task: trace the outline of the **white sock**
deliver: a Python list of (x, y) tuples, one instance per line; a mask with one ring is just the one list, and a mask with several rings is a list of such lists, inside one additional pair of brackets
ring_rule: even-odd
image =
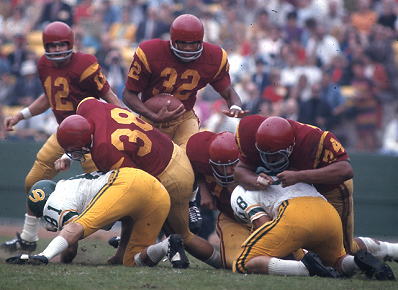
[(212, 255), (209, 259), (205, 261), (205, 263), (217, 269), (223, 268), (222, 267), (222, 262), (220, 254), (214, 249)]
[(38, 235), (38, 231), (40, 219), (33, 216), (29, 216), (26, 212), (25, 217), (23, 229), (21, 234), (21, 238), (26, 241), (31, 242), (35, 242), (39, 240)]
[(353, 276), (356, 272), (360, 271), (360, 269), (356, 263), (355, 264), (354, 256), (349, 255), (345, 257), (342, 262), (342, 269), (343, 273), (349, 276)]
[(53, 239), (43, 252), (39, 253), (39, 255), (43, 255), (49, 260), (50, 260), (54, 257), (62, 252), (67, 249), (69, 245), (65, 238), (61, 237), (62, 236), (58, 236)]
[(141, 261), (140, 256), (141, 252), (137, 254), (134, 257), (135, 266), (140, 267), (145, 267), (146, 265)]
[(147, 252), (148, 256), (154, 264), (158, 264), (164, 257), (167, 254), (168, 250), (168, 246), (169, 238), (163, 241), (156, 244), (148, 247)]
[(276, 258), (271, 258), (269, 262), (268, 269), (269, 274), (272, 275), (277, 275), (282, 276), (286, 275), (291, 276), (309, 276), (309, 271), (301, 261), (289, 260), (284, 260)]
[(398, 259), (398, 244), (396, 244), (385, 242), (381, 242), (380, 240), (379, 244), (372, 239), (373, 238), (363, 237), (358, 237), (362, 240), (366, 247), (368, 252), (374, 256), (378, 259), (381, 260), (387, 257), (391, 257), (394, 259)]
[(197, 186), (196, 189), (193, 190), (191, 194), (191, 197), (190, 202), (194, 202), (196, 199), (197, 194), (198, 192), (199, 186)]

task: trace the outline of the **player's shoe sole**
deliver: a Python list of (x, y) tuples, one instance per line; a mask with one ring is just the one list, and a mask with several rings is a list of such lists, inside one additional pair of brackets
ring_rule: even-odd
[(368, 278), (373, 278), (373, 276), (378, 280), (395, 280), (395, 276), (390, 267), (386, 264), (380, 261), (368, 252), (362, 249), (355, 254), (354, 259), (355, 262)]
[(324, 266), (318, 256), (318, 255), (312, 252), (308, 251), (308, 253), (304, 255), (303, 259), (301, 260), (308, 270), (311, 277), (312, 276), (325, 277), (334, 278), (338, 278), (338, 275), (336, 269), (329, 267)]
[(34, 255), (22, 254), (12, 257), (8, 258), (6, 261), (7, 264), (25, 265), (44, 265), (48, 264), (48, 260), (45, 256), (39, 255)]
[(174, 268), (188, 268), (189, 266), (189, 261), (185, 253), (182, 237), (178, 234), (174, 234), (169, 237), (169, 248), (167, 256)]

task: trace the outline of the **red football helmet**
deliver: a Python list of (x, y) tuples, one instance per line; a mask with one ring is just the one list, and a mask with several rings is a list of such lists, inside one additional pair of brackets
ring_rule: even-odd
[[(170, 42), (171, 48), (175, 55), (184, 61), (190, 61), (199, 58), (203, 49), (204, 27), (202, 23), (196, 16), (189, 14), (183, 14), (176, 18), (173, 22), (170, 29)], [(192, 42), (199, 41), (198, 51), (190, 52), (182, 51), (177, 48), (176, 41)], [(185, 55), (191, 55), (189, 56), (183, 56)]]
[(260, 153), (261, 158), (265, 165), (265, 168), (271, 172), (280, 172), (288, 168), (289, 164), (289, 157), (292, 153), (295, 142), (295, 136), (291, 124), (286, 119), (279, 117), (269, 117), (261, 123), (256, 133), (256, 146)]
[[(46, 27), (43, 31), (42, 37), (44, 49), (45, 49), (45, 54), (48, 59), (54, 61), (59, 62), (63, 61), (69, 57), (70, 57), (73, 51), (74, 40), (73, 33), (70, 27), (66, 24), (62, 22), (56, 21), (46, 26)], [(64, 41), (69, 43), (68, 50), (64, 52), (59, 52), (49, 53), (47, 45), (51, 43), (58, 43)], [(56, 57), (63, 54), (67, 54), (67, 56), (61, 57)]]
[(216, 179), (217, 183), (224, 187), (231, 187), (237, 185), (233, 177), (233, 170), (232, 170), (238, 161), (238, 156), (239, 152), (238, 147), (235, 140), (235, 135), (231, 132), (222, 132), (217, 134), (216, 134), (209, 147), (209, 152), (210, 158), (209, 162), (213, 171), (213, 175)]
[(90, 120), (82, 116), (78, 115), (71, 115), (64, 119), (59, 126), (57, 130), (57, 138), (58, 142), (68, 156), (72, 159), (84, 162), (85, 160), (84, 155), (90, 152), (90, 148), (92, 147), (92, 136), (95, 128), (94, 123)]

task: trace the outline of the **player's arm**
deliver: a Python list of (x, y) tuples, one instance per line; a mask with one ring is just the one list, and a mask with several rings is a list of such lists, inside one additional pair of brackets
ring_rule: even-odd
[(138, 96), (139, 92), (132, 91), (124, 87), (122, 95), (122, 99), (125, 105), (132, 110), (137, 113), (157, 123), (161, 123), (170, 121), (177, 118), (182, 115), (185, 111), (184, 106), (182, 105), (176, 109), (172, 111), (168, 111), (169, 103), (165, 104), (161, 110), (157, 114), (151, 110), (142, 102)]
[(273, 179), (262, 172), (258, 175), (255, 173), (257, 168), (255, 166), (251, 166), (246, 164), (241, 161), (239, 161), (236, 166), (234, 170), (234, 178), (237, 183), (242, 186), (245, 190), (249, 190), (253, 191), (266, 189), (268, 185), (273, 183)]
[(24, 119), (29, 119), (30, 117), (38, 115), (43, 113), (49, 109), (50, 108), (50, 104), (48, 99), (46, 95), (42, 94), (30, 105), (14, 115), (15, 116), (8, 117), (4, 119), (4, 126), (7, 131), (13, 131), (13, 126), (17, 124), (20, 121)]
[(241, 108), (242, 105), (241, 100), (239, 96), (232, 86), (231, 83), (229, 86), (219, 93), (226, 101), (228, 105), (229, 109), (230, 110), (223, 110), (224, 114), (230, 117), (241, 118), (250, 111), (247, 111), (249, 110), (243, 111)]
[(108, 103), (113, 104), (117, 106), (121, 107), (122, 105), (116, 94), (110, 89), (109, 89), (107, 93), (100, 97)]
[(208, 187), (204, 177), (205, 176), (201, 175), (197, 177), (200, 189), (201, 200), (200, 205), (204, 208), (208, 210), (217, 210), (216, 203), (216, 199), (211, 192)]
[(282, 182), (281, 183), (282, 187), (290, 186), (300, 182), (306, 183), (321, 184), (338, 184), (342, 183), (347, 180), (351, 179), (354, 175), (352, 167), (348, 160), (343, 160), (331, 164), (321, 168), (308, 170), (294, 171), (287, 170), (282, 172), (277, 175), (278, 181)]

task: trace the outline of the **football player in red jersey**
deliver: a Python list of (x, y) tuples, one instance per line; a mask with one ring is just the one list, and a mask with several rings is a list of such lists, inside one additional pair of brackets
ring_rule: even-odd
[[(234, 172), (234, 178), (245, 190), (263, 190), (274, 181), (269, 175), (276, 175), (278, 181), (284, 187), (290, 186), (300, 182), (313, 184), (318, 191), (333, 205), (339, 214), (343, 225), (343, 231), (344, 245), (348, 253), (354, 254), (360, 249), (366, 250), (379, 259), (391, 258), (398, 261), (398, 244), (378, 241), (367, 237), (353, 237), (353, 170), (347, 153), (336, 137), (331, 132), (323, 131), (316, 127), (279, 117), (271, 117), (267, 118), (257, 115), (243, 117), (238, 126), (236, 136), (240, 153), (239, 160)], [(263, 167), (263, 172), (257, 175), (258, 167)]]
[[(241, 108), (241, 99), (232, 87), (229, 72), (229, 65), (226, 52), (220, 47), (203, 41), (204, 33), (204, 26), (196, 16), (185, 14), (176, 18), (171, 25), (170, 34), (170, 41), (155, 39), (145, 41), (140, 44), (134, 55), (130, 68), (123, 93), (123, 102), (131, 109), (141, 115), (141, 117), (167, 135), (178, 145), (184, 148), (190, 136), (199, 131), (199, 121), (193, 110), (197, 92), (209, 84), (226, 100), (230, 109), (224, 112), (231, 117), (242, 117), (245, 113)], [(167, 105), (158, 113), (152, 112), (143, 102), (160, 93), (168, 93), (179, 99), (185, 105), (170, 112), (166, 109)]]
[(250, 223), (240, 223), (236, 220), (230, 203), (231, 193), (237, 185), (233, 178), (233, 171), (238, 161), (238, 156), (239, 152), (235, 140), (235, 135), (231, 132), (223, 132), (216, 134), (209, 131), (195, 133), (188, 141), (186, 151), (190, 160), (200, 187), (201, 201), (201, 206), (209, 210), (218, 210), (219, 212), (217, 219), (216, 229), (220, 242), (220, 252), (224, 268), (231, 269), (234, 260), (241, 250), (241, 244), (251, 235), (252, 227)]
[[(203, 41), (204, 35), (204, 28), (202, 23), (195, 15), (184, 14), (177, 17), (173, 22), (170, 29), (170, 41), (155, 39), (142, 42), (139, 46), (134, 55), (122, 95), (123, 101), (127, 107), (139, 114), (143, 119), (167, 135), (178, 145), (185, 149), (188, 138), (199, 131), (199, 120), (193, 109), (196, 99), (197, 92), (209, 84), (226, 100), (229, 110), (224, 110), (225, 114), (231, 117), (242, 117), (246, 112), (241, 109), (241, 100), (231, 84), (229, 72), (229, 65), (226, 52), (221, 47)], [(160, 93), (168, 93), (179, 99), (184, 105), (172, 111), (168, 111), (167, 104), (157, 113), (149, 109), (143, 102)], [(191, 228), (200, 229), (201, 218), (194, 202), (197, 191), (193, 191), (190, 204)]]
[[(178, 234), (182, 236), (186, 251), (198, 259), (216, 268), (222, 268), (220, 255), (209, 242), (202, 238), (193, 234), (189, 229), (189, 222), (188, 205), (194, 182), (194, 174), (189, 160), (184, 150), (171, 141), (169, 137), (141, 119), (128, 109), (105, 103), (92, 98), (87, 98), (80, 103), (77, 110), (77, 115), (70, 116), (61, 123), (57, 131), (58, 142), (64, 149), (66, 153), (74, 159), (84, 160), (84, 156), (87, 152), (91, 153), (92, 159), (100, 171), (106, 172), (113, 169), (117, 169), (126, 167), (139, 168), (154, 176), (162, 183), (169, 193), (171, 202), (170, 212), (163, 227), (166, 234)], [(120, 243), (115, 256), (108, 262), (116, 264), (121, 263), (126, 245), (123, 241), (128, 241), (129, 234), (123, 232), (123, 223)], [(56, 169), (65, 170), (70, 166), (70, 160), (63, 158), (56, 161)]]
[[(80, 101), (89, 96), (102, 99), (110, 103), (120, 106), (121, 104), (117, 97), (110, 88), (109, 84), (103, 74), (96, 58), (92, 55), (79, 52), (73, 52), (74, 37), (71, 28), (63, 22), (52, 22), (43, 31), (43, 45), (46, 53), (38, 60), (37, 68), (38, 74), (42, 84), (44, 93), (37, 98), (29, 107), (25, 108), (13, 116), (5, 119), (4, 124), (7, 131), (12, 131), (14, 126), (20, 121), (43, 113), (51, 107), (58, 123), (68, 116), (74, 114)], [(54, 162), (62, 156), (63, 152), (56, 139), (56, 134), (53, 134), (39, 151), (35, 162), (25, 181), (25, 189), (28, 194), (30, 189), (39, 180), (54, 178), (59, 172), (54, 167)], [(36, 249), (39, 221), (27, 206), (27, 212), (22, 233), (13, 240), (1, 244), (0, 248), (10, 252), (20, 250), (31, 252)], [(82, 164), (84, 172), (92, 172), (96, 170), (94, 163), (90, 161)]]

